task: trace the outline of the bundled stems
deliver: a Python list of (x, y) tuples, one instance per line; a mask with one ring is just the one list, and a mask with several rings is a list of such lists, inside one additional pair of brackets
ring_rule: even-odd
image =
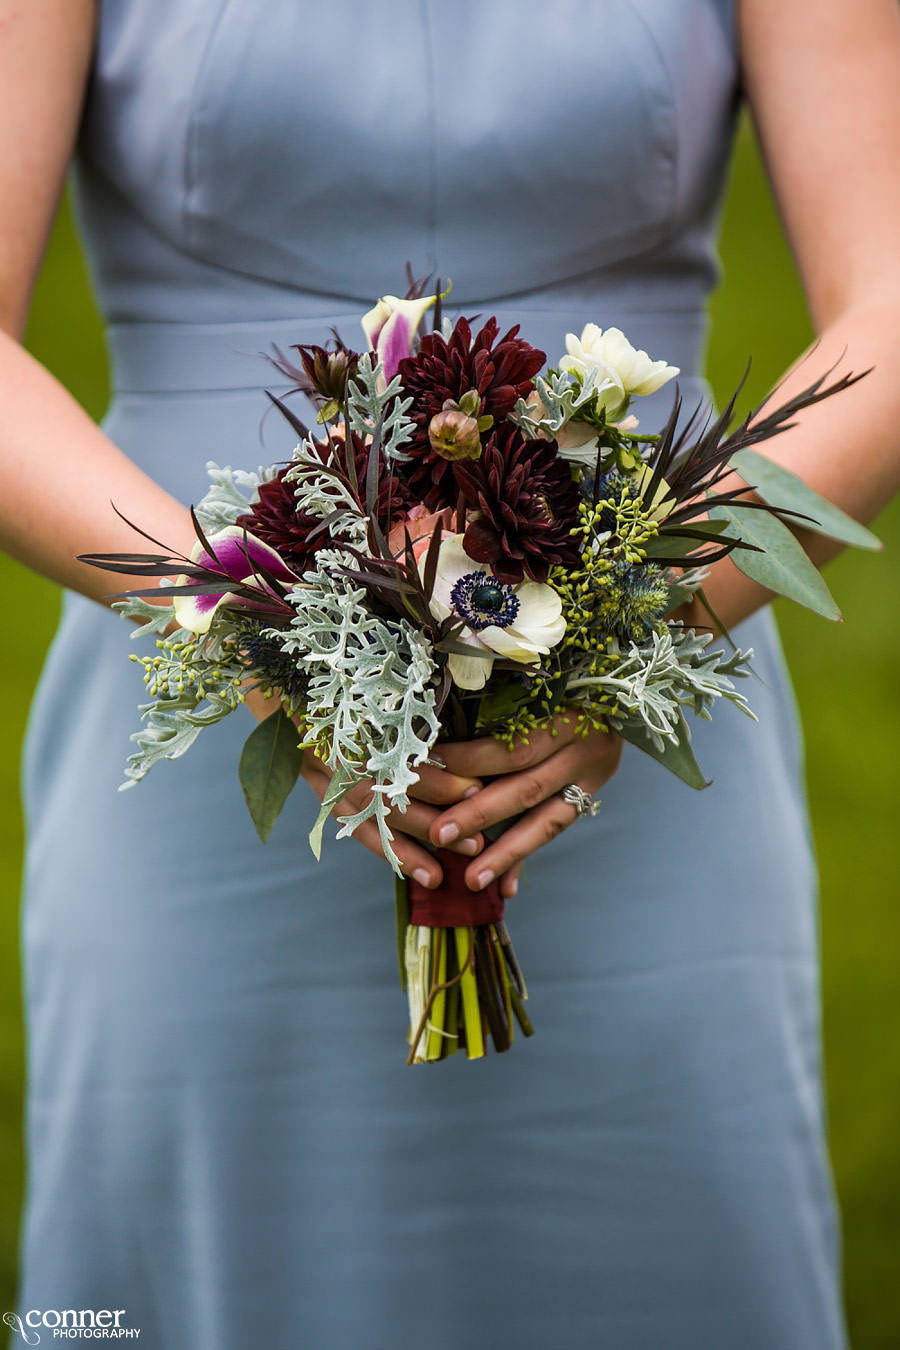
[[(404, 935), (404, 971), (410, 1006), (410, 1047), (407, 1063), (434, 1062), (448, 1057), (462, 1046), (470, 1059), (484, 1057), (490, 1040), (498, 1054), (511, 1049), (516, 1021), (525, 1036), (533, 1035), (533, 1027), (522, 1005), (527, 995), (518, 963), (504, 922), (485, 925), (433, 928), (407, 924)], [(398, 900), (398, 922), (403, 912)]]

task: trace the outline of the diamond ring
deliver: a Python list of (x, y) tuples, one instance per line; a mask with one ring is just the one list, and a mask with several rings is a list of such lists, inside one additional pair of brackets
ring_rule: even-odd
[(596, 816), (600, 809), (600, 800), (590, 795), (575, 783), (564, 785), (560, 792), (561, 799), (575, 808), (578, 816)]

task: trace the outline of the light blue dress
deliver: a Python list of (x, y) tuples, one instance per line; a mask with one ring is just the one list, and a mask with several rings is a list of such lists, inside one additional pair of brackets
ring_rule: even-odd
[[(602, 1348), (613, 1350), (837, 1350), (843, 1343), (836, 1215), (823, 1131), (815, 890), (795, 711), (771, 617), (758, 615), (738, 635), (756, 650), (755, 725), (727, 707), (694, 738), (712, 787), (695, 794), (629, 747), (596, 820), (579, 823), (534, 859), (509, 914), (538, 1033), (505, 1057), (405, 1068), (406, 1006), (396, 978), (391, 874), (354, 842), (332, 843), (316, 866), (306, 842), (314, 802), (301, 783), (265, 847), (254, 837), (235, 772), (250, 716), (242, 711), (130, 793), (117, 794), (143, 691), (127, 623), (70, 595), (34, 707), (25, 765), (29, 838), (23, 934), (27, 984), (29, 1181), (19, 1309), (117, 1308), (153, 1350), (400, 1350)], [(380, 294), (403, 291), (405, 263), (453, 278), (452, 302), (465, 313), (495, 313), (555, 359), (586, 321), (621, 326), (636, 344), (682, 368), (687, 404), (704, 397), (705, 298), (718, 273), (713, 239), (738, 101), (734, 20), (730, 0), (378, 0), (302, 5), (293, 0), (105, 0), (77, 161), (80, 217), (111, 339), (115, 392), (105, 430), (130, 456), (187, 504), (204, 493), (206, 460), (248, 467), (288, 457), (294, 438), (263, 396), (280, 382), (258, 353), (339, 333), (353, 345), (360, 313)], [(666, 414), (668, 391), (641, 405), (646, 430)]]

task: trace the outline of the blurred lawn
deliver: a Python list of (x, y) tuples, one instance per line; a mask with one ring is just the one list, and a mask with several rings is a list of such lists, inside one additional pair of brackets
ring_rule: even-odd
[[(900, 1303), (895, 1295), (900, 1259), (900, 1052), (897, 1033), (900, 1028), (900, 929), (895, 910), (900, 891), (895, 819), (900, 798), (900, 701), (896, 698), (900, 665), (900, 501), (875, 526), (888, 546), (882, 555), (844, 555), (829, 568), (829, 580), (846, 621), (836, 626), (785, 605), (779, 615), (804, 718), (812, 811), (822, 874), (823, 959), (829, 1106), (834, 1164), (844, 1213), (847, 1302), (855, 1350), (895, 1350), (900, 1344)], [(16, 1236), (21, 1189), (21, 1031), (18, 960), (18, 892), (22, 842), (17, 783), (18, 757), (28, 702), (59, 608), (56, 588), (0, 557), (5, 626), (16, 659), (0, 663), (0, 735), (5, 748), (0, 771), (0, 1309), (13, 1307)], [(773, 210), (750, 133), (743, 127), (724, 225), (722, 250), (727, 280), (714, 299), (710, 376), (719, 399), (732, 391), (751, 353), (755, 359), (745, 399), (755, 403), (808, 341), (810, 332), (801, 292)], [(108, 390), (102, 339), (68, 215), (64, 210), (55, 231), (34, 300), (26, 342), (96, 417), (103, 413)]]

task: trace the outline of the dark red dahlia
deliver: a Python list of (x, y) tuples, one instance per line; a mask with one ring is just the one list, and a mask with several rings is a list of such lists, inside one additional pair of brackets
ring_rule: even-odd
[(295, 483), (284, 480), (290, 467), (288, 464), (270, 481), (260, 484), (258, 498), (249, 512), (239, 517), (236, 523), (271, 546), (293, 570), (301, 574), (312, 565), (314, 552), (328, 542), (325, 530), (311, 538), (312, 532), (320, 522), (317, 518), (296, 510)]
[[(319, 518), (297, 510), (295, 494), (296, 482), (285, 480), (291, 465), (285, 465), (274, 479), (260, 485), (258, 492), (259, 500), (236, 523), (274, 548), (292, 569), (301, 573), (314, 564), (313, 559), (317, 550), (330, 544), (329, 531), (318, 528), (322, 523)], [(389, 471), (382, 460), (380, 465), (376, 515), (380, 526), (386, 533), (391, 522), (408, 512), (417, 503), (406, 484)], [(357, 486), (356, 497), (364, 511), (369, 450), (357, 435), (352, 435)], [(333, 442), (336, 459), (348, 487), (353, 490), (343, 441), (335, 438)], [(329, 461), (328, 442), (319, 442), (316, 447), (325, 463)]]
[(576, 564), (580, 555), (570, 531), (577, 522), (580, 497), (568, 464), (558, 456), (556, 442), (527, 439), (517, 427), (506, 421), (489, 433), (480, 460), (454, 464), (454, 475), (469, 507), (481, 513), (467, 527), (464, 538), (465, 551), (475, 560), (489, 564), (498, 579), (514, 584), (526, 576), (544, 583), (552, 564)]
[(401, 471), (416, 495), (433, 509), (456, 502), (457, 491), (450, 463), (433, 450), (427, 431), (432, 418), (443, 410), (446, 400), (456, 403), (472, 390), (478, 395), (478, 406), (472, 415), (477, 418), (491, 415), (496, 423), (508, 415), (519, 397), (526, 397), (532, 387), (532, 379), (545, 364), (546, 354), (519, 338), (517, 324), (498, 340), (499, 324), (492, 316), (473, 339), (468, 320), (459, 318), (448, 341), (437, 331), (423, 336), (417, 353), (401, 361), (398, 367), (405, 395), (414, 397), (409, 413), (417, 429), (403, 451), (411, 457)]

